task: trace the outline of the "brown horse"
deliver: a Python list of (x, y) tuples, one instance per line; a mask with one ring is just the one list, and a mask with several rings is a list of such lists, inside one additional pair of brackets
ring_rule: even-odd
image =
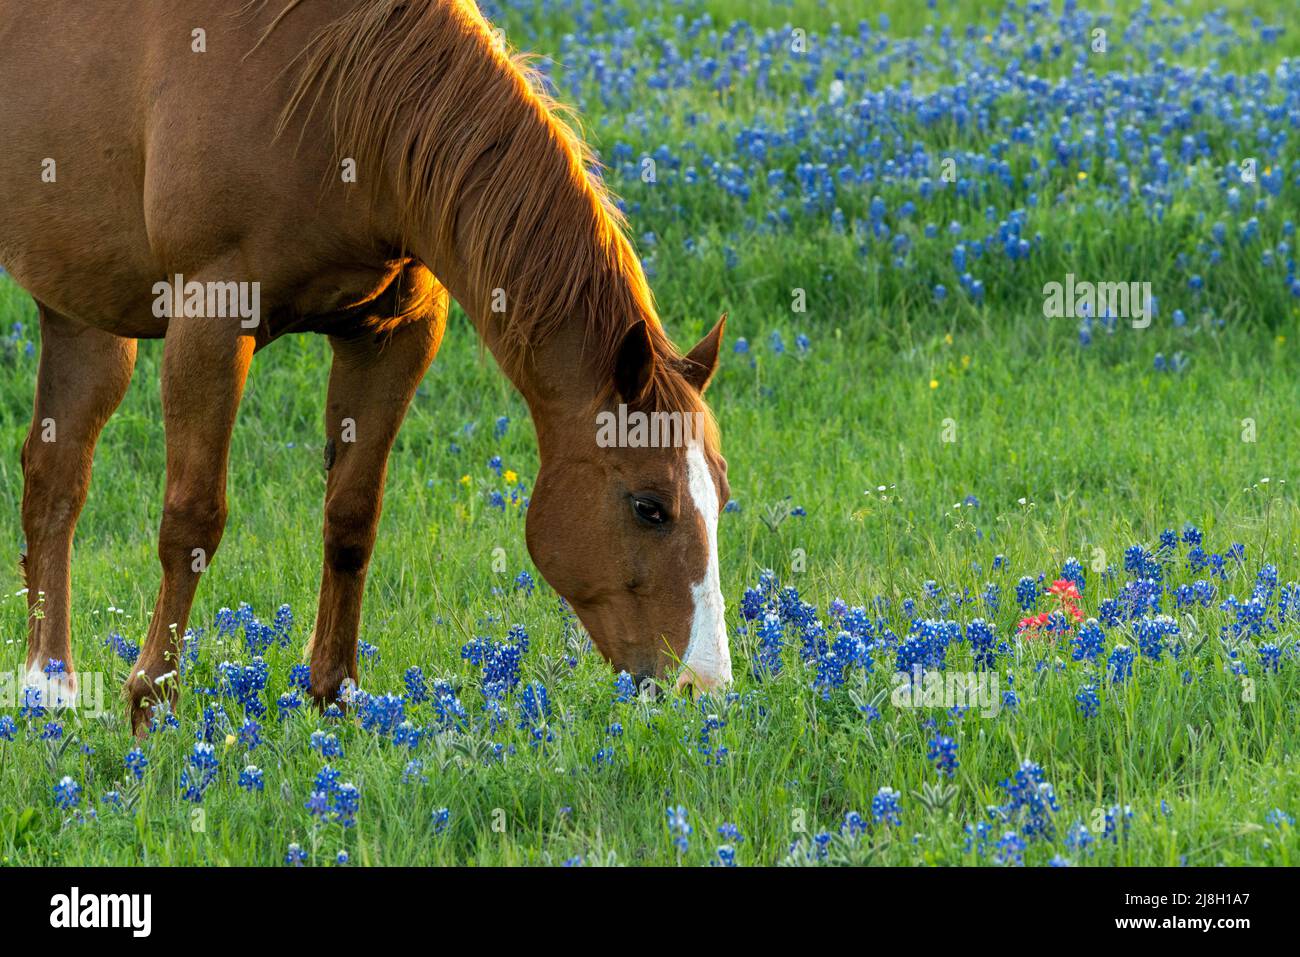
[[(288, 332), (327, 334), (334, 352), (325, 417), (324, 568), (310, 653), (311, 691), (319, 702), (334, 701), (347, 678), (355, 681), (359, 617), (391, 446), (412, 395), (439, 347), (452, 295), (531, 409), (541, 463), (527, 518), (527, 546), (540, 573), (571, 604), (606, 659), (637, 676), (663, 676), (674, 661), (684, 664), (677, 686), (717, 687), (731, 679), (718, 571), (716, 522), (729, 490), (714, 426), (701, 396), (718, 363), (722, 321), (686, 356), (677, 352), (661, 328), (640, 266), (606, 191), (588, 171), (591, 157), (519, 60), (509, 55), (471, 2), (448, 0), (256, 0), (233, 13), (229, 0), (190, 0), (186, 3), (0, 0), (0, 262), (40, 305), (41, 349), (33, 423), (22, 452), (25, 571), (30, 591), (29, 680), (38, 680), (51, 659), (68, 666), (54, 693), (75, 695), (69, 629), (71, 544), (99, 432), (127, 390), (139, 338), (165, 337), (161, 386), (168, 455), (159, 544), (162, 582), (144, 646), (125, 688), (133, 728), (143, 734), (157, 701), (175, 702), (174, 670), (198, 581), (223, 535), (229, 438), (253, 353)], [(598, 441), (598, 424), (615, 414), (704, 423), (677, 442)]]

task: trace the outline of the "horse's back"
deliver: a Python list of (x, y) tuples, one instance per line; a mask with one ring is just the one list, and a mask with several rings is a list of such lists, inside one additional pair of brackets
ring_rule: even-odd
[[(59, 2), (34, 5), (18, 0), (0, 0), (0, 129), (4, 130), (7, 148), (0, 155), (0, 262), (37, 297), (68, 285), (66, 249), (79, 249), (77, 272), (115, 274), (132, 264), (122, 262), (143, 244), (139, 189), (143, 139), (140, 102), (148, 93), (140, 87), (147, 64), (147, 34), (138, 19), (124, 15), (120, 4)], [(113, 241), (87, 242), (87, 237), (99, 234)]]
[[(148, 0), (86, 3), (81, 0), (52, 0), (35, 6), (24, 0), (0, 0), (0, 121), (8, 146), (0, 157), (0, 263), (35, 297), (60, 313), (119, 334), (145, 337), (165, 334), (167, 320), (153, 316), (153, 282), (176, 273), (191, 274), (222, 258), (297, 270), (289, 241), (320, 190), (330, 158), (321, 137), (276, 136), (276, 126), (292, 80), (287, 68), (318, 24), (346, 4), (346, 0), (298, 7), (249, 55), (282, 6), (276, 2), (244, 11), (227, 0), (193, 0), (181, 6)], [(312, 248), (299, 257), (305, 264), (321, 253)]]

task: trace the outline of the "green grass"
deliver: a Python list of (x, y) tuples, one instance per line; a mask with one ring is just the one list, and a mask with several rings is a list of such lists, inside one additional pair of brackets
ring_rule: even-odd
[[(181, 729), (152, 735), (143, 783), (128, 782), (122, 757), (134, 745), (115, 695), (128, 667), (103, 645), (110, 629), (141, 641), (159, 582), (156, 552), (164, 460), (158, 380), (161, 343), (144, 343), (129, 395), (104, 432), (74, 554), (73, 637), (79, 672), (103, 674), (106, 716), (68, 718), (64, 749), (35, 740), (42, 721), (0, 746), (0, 862), (7, 864), (279, 864), (292, 841), (325, 864), (343, 847), (356, 863), (385, 864), (652, 863), (707, 863), (723, 821), (741, 828), (740, 864), (778, 863), (799, 838), (838, 828), (847, 810), (866, 814), (879, 787), (900, 791), (903, 823), (834, 849), (836, 859), (885, 864), (990, 862), (965, 848), (965, 830), (1004, 798), (998, 785), (1027, 758), (1040, 763), (1059, 800), (1057, 839), (1032, 843), (1025, 861), (1040, 865), (1058, 853), (1080, 864), (1294, 864), (1300, 861), (1297, 829), (1264, 823), (1274, 807), (1300, 817), (1300, 669), (1292, 656), (1277, 674), (1263, 674), (1250, 644), (1238, 647), (1251, 681), (1229, 674), (1219, 605), (1177, 615), (1187, 648), (1181, 660), (1139, 661), (1129, 682), (1102, 686), (1100, 715), (1080, 717), (1074, 697), (1086, 675), (1064, 643), (1022, 642), (1002, 660), (1021, 701), (993, 716), (891, 706), (893, 654), (878, 653), (872, 677), (822, 699), (790, 648), (780, 678), (759, 683), (750, 674), (751, 637), (733, 638), (738, 700), (696, 708), (673, 696), (654, 704), (613, 702), (613, 674), (590, 649), (571, 671), (560, 659), (571, 651), (554, 594), (542, 584), (530, 598), (511, 589), (514, 575), (530, 566), (520, 510), (489, 508), (485, 492), (503, 487), (486, 462), (497, 454), (530, 485), (538, 463), (527, 413), (457, 312), (393, 450), (383, 520), (368, 583), (362, 635), (380, 654), (362, 667), (363, 688), (399, 692), (407, 666), (453, 681), (471, 715), (481, 703), (476, 670), (459, 657), (464, 642), (519, 621), (533, 637), (523, 673), (551, 691), (553, 742), (536, 750), (521, 729), (445, 734), (411, 754), (345, 721), (331, 726), (310, 712), (276, 722), (273, 704), (311, 626), (321, 566), (322, 420), (329, 347), (315, 336), (283, 340), (256, 359), (233, 441), (227, 533), (200, 590), (190, 624), (210, 630), (218, 608), (248, 601), (265, 621), (286, 601), (298, 616), (291, 647), (271, 649), (265, 744), (253, 753), (217, 742), (221, 771), (196, 816), (178, 784), (217, 663), (249, 657), (238, 644), (204, 639), (181, 704)], [(1035, 225), (1060, 243), (1026, 274), (989, 274), (987, 305), (933, 306), (926, 281), (891, 275), (856, 262), (849, 243), (810, 222), (780, 240), (764, 236), (736, 270), (660, 253), (656, 290), (669, 332), (685, 343), (730, 308), (729, 335), (749, 338), (749, 355), (728, 353), (711, 391), (739, 511), (722, 516), (722, 584), (736, 625), (740, 595), (768, 567), (822, 610), (837, 596), (854, 605), (890, 597), (889, 626), (906, 634), (901, 602), (933, 579), (948, 593), (1000, 583), (999, 637), (1015, 634), (1015, 585), (1022, 574), (1055, 577), (1069, 555), (1088, 565), (1087, 613), (1119, 588), (1091, 570), (1094, 562), (1122, 567), (1124, 548), (1189, 521), (1204, 530), (1209, 552), (1240, 542), (1247, 558), (1217, 588), (1245, 600), (1264, 561), (1278, 564), (1283, 582), (1300, 577), (1300, 513), (1293, 490), (1300, 453), (1300, 316), (1290, 302), (1262, 290), (1251, 261), (1225, 260), (1209, 309), (1175, 330), (1167, 300), (1151, 329), (1120, 328), (1081, 349), (1074, 321), (1042, 319), (1038, 288), (1066, 272), (1119, 276), (1141, 267), (1155, 283), (1176, 281), (1169, 250), (1193, 246), (1201, 230), (1193, 209), (1171, 211), (1164, 228), (1108, 219), (1082, 204), (1049, 210)], [(37, 360), (0, 344), (0, 546), (16, 557), (21, 545), (19, 450), (28, 425)], [(303, 805), (322, 762), (307, 741), (317, 727), (339, 735), (346, 755), (330, 763), (363, 792), (357, 827), (315, 826)], [(744, 208), (697, 208), (679, 222), (667, 203), (648, 198), (634, 231), (655, 230), (672, 250), (683, 236), (741, 230)], [(16, 562), (0, 563), (0, 670), (22, 667), (26, 611)], [(1132, 807), (1131, 828), (1085, 855), (1064, 846), (1062, 832), (1077, 820), (1095, 826), (1113, 804)], [(83, 808), (116, 787), (132, 806), (80, 822), (55, 808), (51, 788), (65, 774), (84, 786)], [(931, 720), (958, 742), (959, 770), (949, 783), (926, 760)], [(0, 278), (0, 328), (35, 321), (30, 299)], [(665, 806), (681, 804), (696, 832), (680, 856), (665, 823)], [(696, 748), (708, 713), (726, 721), (711, 737), (730, 754), (710, 767)], [(587, 104), (588, 126), (607, 148), (619, 113)], [(249, 761), (264, 769), (266, 792), (247, 795), (234, 782)], [(896, 3), (894, 32), (913, 32), (921, 5)], [(798, 3), (796, 14), (824, 19), (853, 5)], [(788, 288), (811, 286), (809, 314), (790, 314)], [(1183, 373), (1155, 372), (1155, 354), (1190, 356)], [(543, 49), (572, 26), (558, 17), (536, 42)], [(949, 652), (950, 670), (971, 668), (965, 644)], [(424, 781), (402, 781), (410, 757), (422, 759)], [(721, 23), (747, 4), (709, 3)], [(1168, 572), (1177, 583), (1199, 579), (1181, 561)], [(431, 811), (449, 808), (446, 832), (434, 834)], [(504, 760), (482, 760), (492, 740), (510, 749)], [(981, 604), (949, 613), (962, 622), (987, 613)], [(897, 486), (886, 503), (863, 494), (882, 484)], [(868, 723), (858, 702), (876, 700), (882, 717)], [(786, 354), (767, 348), (771, 331), (784, 334)], [(1294, 624), (1271, 639), (1294, 650)], [(1274, 208), (1260, 222), (1275, 231), (1285, 214)], [(503, 440), (492, 435), (499, 414), (512, 420)], [(970, 222), (980, 211), (954, 208), (944, 215)], [(614, 760), (598, 769), (592, 756), (609, 746)], [(799, 331), (812, 339), (807, 355), (792, 346)], [(763, 23), (776, 26), (796, 16), (772, 12)]]

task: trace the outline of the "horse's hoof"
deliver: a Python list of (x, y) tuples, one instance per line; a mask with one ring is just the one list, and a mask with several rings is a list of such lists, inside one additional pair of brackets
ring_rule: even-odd
[(343, 662), (336, 665), (325, 662), (311, 662), (310, 667), (310, 675), (307, 694), (319, 711), (325, 711), (333, 704), (346, 711), (358, 687), (357, 677)]
[(144, 739), (167, 714), (173, 713), (178, 696), (175, 686), (176, 673), (172, 672), (152, 678), (145, 672), (136, 670), (124, 685), (123, 696), (128, 703), (127, 718), (136, 737)]

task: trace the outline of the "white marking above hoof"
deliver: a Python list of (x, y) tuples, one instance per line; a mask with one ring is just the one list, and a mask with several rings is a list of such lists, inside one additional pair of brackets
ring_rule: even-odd
[(39, 704), (43, 707), (55, 710), (68, 709), (76, 710), (78, 702), (78, 682), (75, 674), (63, 674), (50, 677), (45, 674), (43, 668), (34, 665), (28, 671), (24, 679), (24, 689), (33, 688), (40, 692)]

